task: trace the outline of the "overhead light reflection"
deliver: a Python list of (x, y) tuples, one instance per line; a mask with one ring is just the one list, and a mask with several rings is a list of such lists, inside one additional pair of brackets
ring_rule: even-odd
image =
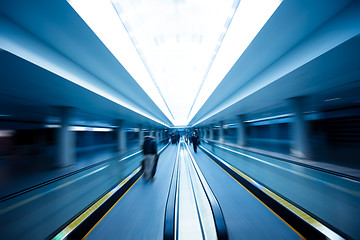
[(329, 99), (323, 100), (326, 102), (339, 100), (342, 98), (331, 98), (333, 99)]
[[(116, 13), (110, 1), (96, 0), (89, 1), (85, 0), (68, 0), (68, 2), (99, 38), (137, 82), (168, 118), (171, 122), (172, 117), (149, 75), (142, 61), (126, 31)], [(146, 114), (139, 113), (148, 117)]]
[(194, 105), (188, 117), (188, 123), (193, 118), (213, 92), (246, 49), (261, 29), (279, 6), (282, 0), (241, 0), (225, 36), (223, 40), (213, 64), (196, 99), (195, 100)]
[(155, 103), (175, 125), (187, 125), (225, 76), (253, 39), (280, 4), (281, 0), (225, 0), (217, 2), (197, 0), (189, 1), (164, 1), (98, 0), (89, 1), (85, 0), (67, 0), (87, 23)]
[(170, 1), (165, 3), (161, 1), (141, 2), (112, 0), (115, 8), (119, 8), (118, 14), (137, 50), (145, 66), (174, 118), (173, 124), (177, 126), (187, 124), (187, 117), (204, 79), (215, 57), (225, 33), (235, 11), (234, 2), (238, 3), (238, 0), (225, 0), (220, 3), (216, 2), (204, 2), (200, 0), (177, 2)]

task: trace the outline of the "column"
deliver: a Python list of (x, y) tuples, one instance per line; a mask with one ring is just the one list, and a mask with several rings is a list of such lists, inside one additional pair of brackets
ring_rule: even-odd
[(144, 131), (142, 129), (142, 125), (139, 125), (139, 146), (141, 147), (143, 145), (144, 137)]
[(161, 139), (160, 138), (160, 132), (159, 131), (161, 130), (157, 129), (155, 132), (155, 136), (158, 143)]
[(76, 136), (74, 131), (70, 131), (70, 125), (71, 117), (73, 110), (73, 108), (67, 107), (61, 107), (60, 109), (59, 107), (60, 113), (60, 117), (61, 125), (57, 132), (57, 159), (56, 166), (61, 167), (63, 167), (68, 166), (73, 164), (75, 160), (75, 138)]
[(209, 130), (210, 140), (214, 140), (214, 128), (213, 130), (214, 126), (211, 124), (209, 128)]
[(160, 137), (159, 141), (162, 141), (164, 137), (164, 133), (163, 135), (164, 131), (165, 130), (161, 129), (159, 131), (159, 139)]
[(120, 154), (121, 154), (125, 153), (127, 149), (126, 136), (126, 132), (123, 126), (123, 120), (118, 120), (117, 123), (118, 128), (117, 133), (117, 149)]
[(244, 119), (245, 121), (245, 116), (243, 115), (239, 115), (238, 117), (237, 140), (237, 145), (241, 146), (245, 146), (246, 145), (246, 141), (245, 126)]
[(169, 130), (167, 129), (166, 128), (163, 132), (163, 138), (168, 138), (169, 136)]
[(294, 98), (290, 99), (290, 101), (291, 107), (295, 115), (294, 116), (294, 120), (292, 126), (292, 147), (291, 152), (294, 156), (299, 157), (309, 157), (309, 148), (310, 150), (309, 141), (309, 130), (307, 121), (304, 118), (303, 110), (304, 98), (302, 97), (296, 97), (298, 98)]
[(220, 122), (219, 135), (219, 141), (220, 143), (224, 143), (224, 122), (222, 121)]

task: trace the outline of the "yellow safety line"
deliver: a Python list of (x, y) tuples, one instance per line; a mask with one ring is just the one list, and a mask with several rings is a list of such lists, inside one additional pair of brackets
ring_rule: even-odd
[[(15, 209), (21, 206), (39, 198), (44, 196), (49, 193), (53, 192), (54, 190), (58, 190), (69, 185), (82, 179), (100, 171), (104, 169), (110, 165), (108, 164), (105, 166), (100, 168), (93, 171), (68, 182), (66, 182), (63, 184), (47, 191), (40, 193), (24, 200), (14, 204), (4, 209), (0, 209), (0, 214), (3, 214), (7, 212)], [(124, 161), (125, 160), (140, 153), (142, 151), (138, 151), (128, 156), (121, 158), (118, 162)], [(110, 159), (116, 159), (119, 157), (114, 157)]]
[[(289, 227), (297, 234), (303, 239), (306, 239), (295, 229), (290, 225), (282, 218), (270, 208), (261, 200), (250, 191), (241, 183), (230, 174), (222, 167), (211, 158), (208, 154), (204, 152), (207, 157), (209, 158), (222, 169), (231, 177), (243, 187), (247, 191), (254, 197), (259, 201), (268, 209), (275, 215), (280, 219)], [(240, 174), (242, 173), (235, 168), (231, 166), (229, 166), (229, 167), (241, 176), (245, 175), (247, 177), (245, 174)]]
[[(53, 238), (54, 240), (63, 239), (65, 238), (78, 226), (89, 216), (99, 207), (106, 201), (117, 191), (124, 185), (135, 175), (140, 171), (141, 167), (142, 166), (140, 166), (127, 177), (119, 184), (99, 200), (95, 203), (92, 206), (79, 216), (73, 221), (65, 228)], [(130, 187), (105, 214), (90, 230), (84, 237), (83, 239), (85, 239), (88, 235), (96, 226), (108, 213), (120, 200), (132, 187), (141, 177), (143, 173)], [(166, 145), (160, 150), (161, 152), (166, 146)], [(130, 156), (123, 158), (125, 159), (129, 157), (131, 157)], [(159, 155), (160, 156), (163, 152)]]
[[(270, 190), (264, 186), (258, 183), (253, 179), (242, 172), (228, 163), (224, 161), (222, 161), (225, 165), (247, 180), (248, 181), (257, 186), (264, 192), (269, 196), (282, 205), (292, 212), (319, 231), (331, 239), (335, 238), (338, 239), (344, 239), (333, 231), (312, 217), (303, 211), (286, 200), (277, 194)], [(207, 156), (241, 185), (250, 193), (262, 203), (277, 216), (284, 222), (292, 229), (303, 238), (303, 236), (299, 233), (291, 226), (279, 216), (271, 209), (244, 186), (239, 182), (224, 169), (211, 158), (208, 154), (203, 151)]]
[(100, 171), (101, 171), (109, 166), (110, 165), (107, 165), (103, 167), (95, 170), (91, 172), (81, 176), (77, 178), (64, 183), (54, 188), (38, 194), (9, 206), (6, 208), (0, 210), (0, 214), (2, 214), (6, 213), (15, 209), (31, 202), (52, 192), (63, 188), (69, 185), (85, 178)]
[(100, 199), (96, 202), (89, 208), (83, 213), (79, 216), (73, 221), (65, 228), (52, 239), (56, 240), (59, 239), (63, 239), (66, 237), (78, 226), (89, 216), (99, 207), (106, 201), (119, 189), (127, 182), (136, 174), (140, 171), (141, 167), (138, 167), (134, 172), (127, 177), (119, 184)]
[[(308, 179), (317, 181), (319, 182), (320, 180), (310, 175), (298, 172), (285, 167), (282, 167), (278, 165), (262, 160), (253, 156), (236, 151), (219, 145), (215, 145), (218, 147), (230, 152), (250, 158), (265, 164), (279, 169), (284, 170), (291, 173)], [(355, 191), (339, 186), (338, 185), (322, 181), (321, 180), (322, 183), (338, 190), (341, 191), (345, 192), (345, 193), (353, 195), (357, 197), (360, 197), (360, 191)], [(345, 179), (349, 181), (353, 181), (355, 180), (349, 179)]]
[(129, 187), (129, 188), (116, 202), (101, 218), (88, 232), (82, 239), (86, 239), (87, 237), (92, 231), (103, 219), (113, 208), (122, 198), (135, 184), (142, 176), (143, 174)]

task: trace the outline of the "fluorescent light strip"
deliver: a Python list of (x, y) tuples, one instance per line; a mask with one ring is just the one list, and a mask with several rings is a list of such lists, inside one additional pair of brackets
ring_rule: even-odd
[(140, 52), (133, 39), (129, 33), (128, 30), (121, 17), (117, 6), (119, 4), (117, 0), (111, 0), (113, 6), (116, 12), (118, 17), (125, 29), (128, 35), (128, 36), (131, 40), (131, 41), (143, 63), (153, 82), (160, 95), (168, 110), (172, 118), (172, 120), (175, 120), (173, 115), (157, 83), (152, 73), (143, 56)]
[[(199, 0), (179, 3), (169, 2), (162, 4), (163, 12), (158, 11), (159, 8), (157, 0), (149, 3), (145, 2), (140, 3), (127, 0), (117, 2), (119, 6), (118, 12), (121, 17), (123, 24), (118, 21), (120, 25), (125, 25), (124, 32), (133, 39), (131, 44), (136, 46), (138, 58), (142, 58), (142, 63), (146, 65), (148, 69), (147, 73), (156, 81), (156, 85), (162, 90), (162, 94), (171, 112), (175, 119), (174, 123), (177, 125), (184, 124), (187, 115), (196, 95), (198, 85), (200, 85), (203, 76), (206, 70), (207, 64), (213, 55), (213, 51), (219, 43), (219, 33), (225, 31), (230, 18), (234, 11), (233, 0), (228, 0), (221, 4), (215, 3), (207, 4), (203, 7), (203, 1)], [(197, 21), (199, 17), (204, 18), (203, 21)], [(214, 19), (214, 13), (220, 15)], [(214, 25), (213, 27), (208, 28), (208, 25)], [(140, 69), (146, 69), (142, 65)], [(152, 18), (150, 15), (157, 14)], [(129, 72), (137, 79), (133, 74), (130, 70)], [(143, 70), (135, 69), (138, 72)], [(204, 21), (209, 21), (207, 25)], [(223, 25), (226, 21), (226, 27)], [(163, 21), (166, 17), (167, 21)], [(161, 20), (161, 22), (153, 22)]]
[(99, 80), (78, 66), (62, 55), (47, 46), (42, 44), (37, 38), (27, 32), (23, 29), (4, 18), (0, 18), (0, 23), (3, 30), (4, 34), (0, 34), (0, 48), (4, 49), (9, 52), (45, 69), (61, 77), (95, 93), (111, 101), (145, 117), (168, 127), (168, 125), (161, 121), (145, 113), (129, 102), (119, 94), (111, 93), (103, 90), (104, 86)]
[(295, 115), (293, 114), (284, 114), (280, 115), (269, 117), (256, 119), (252, 120), (244, 121), (245, 123), (249, 123), (261, 121), (276, 119), (288, 117), (291, 117)]
[[(216, 48), (213, 55), (212, 59), (211, 59), (208, 67), (199, 88), (197, 92), (194, 100), (187, 116), (187, 118), (188, 120), (191, 113), (195, 103), (197, 100), (200, 92), (207, 77), (212, 66), (217, 55), (221, 45), (228, 30), (231, 23), (233, 19), (240, 2), (240, 0), (234, 0), (234, 4), (236, 1), (236, 6), (230, 20), (227, 25), (226, 30), (221, 36), (220, 39), (219, 43)], [(189, 119), (188, 122), (190, 121)]]
[(79, 126), (70, 126), (69, 129), (71, 131), (83, 131), (100, 132), (109, 132), (114, 130), (112, 128), (100, 127), (95, 127)]
[[(246, 49), (261, 29), (279, 6), (282, 0), (275, 0), (271, 1), (267, 0), (241, 0), (239, 5), (221, 45), (216, 57), (203, 85), (190, 114), (188, 118), (189, 123), (195, 115), (214, 91)], [(197, 122), (193, 126), (207, 119), (207, 118)]]
[[(98, 36), (144, 90), (174, 124), (186, 125), (201, 107), (239, 57), (275, 10), (282, 1), (276, 0), (272, 1), (266, 0), (242, 0), (240, 3), (236, 0), (234, 2), (232, 8), (235, 9), (229, 19), (225, 24), (225, 32), (220, 35), (219, 41), (214, 52), (211, 56), (210, 63), (204, 73), (199, 90), (192, 90), (195, 97), (194, 101), (187, 101), (188, 97), (186, 96), (181, 105), (173, 98), (179, 95), (173, 96), (167, 92), (171, 104), (165, 101), (165, 97), (160, 88), (158, 78), (165, 77), (173, 81), (179, 77), (166, 74), (153, 74), (152, 70), (160, 70), (157, 68), (153, 69), (147, 63), (144, 54), (149, 58), (151, 64), (156, 64), (157, 61), (161, 62), (161, 58), (156, 58), (154, 51), (145, 48), (153, 45), (148, 42), (142, 40), (143, 46), (137, 46), (135, 38), (127, 29), (127, 24), (120, 16), (122, 13), (120, 2), (114, 0), (108, 1), (93, 0), (91, 2), (83, 0), (67, 0), (72, 6), (87, 23)], [(184, 120), (176, 114), (169, 109), (174, 106), (177, 108), (185, 108), (185, 113)], [(185, 73), (181, 75), (183, 77), (182, 81), (188, 78), (188, 74), (185, 69)], [(127, 7), (136, 6), (131, 3), (121, 2)], [(205, 31), (209, 36), (204, 37), (213, 37), (214, 33)], [(171, 59), (179, 64), (185, 62), (181, 60)], [(148, 51), (143, 54), (140, 48)], [(240, 35), (239, 31), (239, 26), (243, 31)], [(182, 91), (182, 89), (176, 89), (177, 93)], [(174, 7), (179, 7), (180, 5), (173, 4)], [(185, 31), (185, 33), (191, 33), (191, 31)], [(190, 111), (186, 110), (189, 105)], [(167, 31), (167, 26), (165, 26), (165, 31)]]
[[(133, 44), (124, 26), (118, 17), (114, 8), (110, 1), (96, 0), (91, 1), (83, 0), (68, 0), (69, 3), (73, 8), (105, 45), (131, 75), (133, 78), (154, 102), (171, 121), (171, 115), (159, 92), (145, 67), (143, 62)], [(166, 124), (156, 121), (168, 127)], [(147, 117), (147, 115), (141, 114)], [(155, 119), (151, 118), (149, 119), (153, 120)]]
[(334, 101), (342, 99), (340, 98), (331, 98), (333, 99), (327, 99), (323, 101), (325, 102)]
[(45, 128), (59, 128), (62, 126), (59, 124), (45, 124)]

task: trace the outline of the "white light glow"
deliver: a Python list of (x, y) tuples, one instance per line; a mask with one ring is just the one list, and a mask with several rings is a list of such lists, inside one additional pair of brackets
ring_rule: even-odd
[(110, 1), (102, 0), (68, 0), (69, 3), (99, 38), (137, 82), (155, 103), (171, 121), (173, 119), (150, 76), (126, 31), (117, 15), (115, 10)]
[(188, 114), (205, 77), (220, 45), (224, 35), (236, 9), (238, 1), (231, 0), (213, 1), (194, 0), (190, 1), (148, 1), (112, 0), (118, 11), (117, 11), (142, 59), (159, 89), (174, 117), (173, 125), (177, 126), (188, 124)]
[(110, 132), (114, 130), (112, 128), (100, 127), (96, 127), (80, 126), (70, 126), (69, 129), (71, 131), (81, 131), (98, 132)]
[(342, 99), (340, 98), (331, 98), (333, 99), (327, 99), (323, 101), (325, 102), (334, 101)]
[(45, 128), (59, 128), (62, 126), (58, 124), (47, 124), (46, 123)]
[(13, 130), (0, 130), (0, 138), (12, 137), (15, 133), (15, 131)]
[(283, 114), (281, 115), (273, 116), (271, 117), (261, 118), (250, 120), (244, 122), (246, 123), (251, 123), (256, 122), (269, 120), (282, 118), (291, 117), (295, 115), (293, 114)]
[(155, 0), (151, 1), (115, 0), (67, 0), (72, 6), (107, 47), (175, 126), (187, 125), (225, 76), (250, 43), (279, 5), (281, 0), (240, 0), (232, 0), (210, 1), (197, 0), (187, 1), (171, 1)]
[(7, 34), (0, 34), (0, 48), (5, 49), (9, 52), (62, 77), (111, 101), (163, 125), (169, 127), (169, 126), (160, 120), (153, 117), (138, 108), (131, 102), (106, 85), (98, 81), (93, 75), (76, 65), (63, 55), (39, 41), (36, 37), (10, 21), (2, 20), (1, 24), (2, 31)]
[(279, 6), (282, 0), (242, 0), (240, 3), (222, 43), (214, 62), (194, 104), (194, 106), (189, 116), (188, 121), (192, 119), (209, 97), (211, 94), (224, 78), (228, 72), (246, 49), (261, 29)]
[(114, 130), (111, 128), (98, 127), (94, 127), (89, 129), (91, 130), (89, 131), (100, 132), (110, 132)]
[(70, 126), (69, 129), (69, 131), (90, 131), (90, 128), (89, 127), (81, 126)]

